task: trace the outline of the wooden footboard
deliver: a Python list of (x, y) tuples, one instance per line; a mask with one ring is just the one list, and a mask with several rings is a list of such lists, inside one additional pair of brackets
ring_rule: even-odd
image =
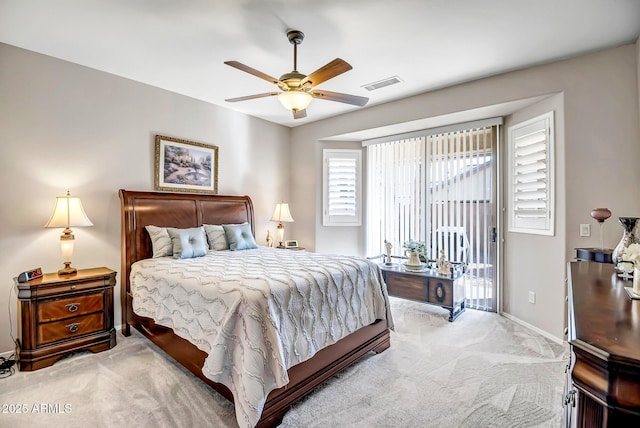
[[(390, 347), (390, 334), (385, 320), (378, 320), (374, 323), (360, 329), (315, 354), (311, 359), (292, 367), (288, 371), (290, 382), (285, 386), (273, 391), (268, 395), (266, 403), (257, 427), (273, 427), (280, 424), (285, 414), (295, 402), (311, 392), (324, 381), (353, 363), (370, 351), (378, 353)], [(201, 369), (207, 354), (186, 340), (174, 334), (173, 330), (156, 324), (153, 320), (130, 313), (128, 323), (182, 365), (230, 401), (233, 401), (232, 393), (226, 386), (212, 381), (204, 376)], [(123, 333), (130, 331), (129, 325), (123, 326)]]

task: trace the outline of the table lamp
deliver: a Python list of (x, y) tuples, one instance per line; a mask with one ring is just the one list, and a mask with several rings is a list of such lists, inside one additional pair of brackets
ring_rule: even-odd
[(289, 209), (288, 203), (280, 203), (276, 205), (275, 210), (271, 219), (271, 221), (278, 222), (277, 231), (278, 238), (279, 242), (279, 247), (284, 247), (284, 227), (283, 222), (294, 222)]
[(65, 196), (57, 196), (52, 215), (44, 227), (47, 228), (65, 228), (60, 238), (61, 250), (64, 262), (64, 268), (58, 271), (58, 275), (65, 275), (77, 273), (77, 269), (71, 267), (71, 257), (73, 253), (74, 245), (74, 236), (71, 232), (70, 227), (85, 227), (94, 225), (86, 215), (79, 197), (75, 197), (71, 196), (69, 190)]

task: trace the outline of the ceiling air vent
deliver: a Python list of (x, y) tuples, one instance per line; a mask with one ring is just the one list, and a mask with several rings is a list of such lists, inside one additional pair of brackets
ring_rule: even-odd
[(393, 76), (379, 81), (364, 85), (362, 87), (369, 91), (371, 91), (402, 82), (402, 79), (397, 76)]

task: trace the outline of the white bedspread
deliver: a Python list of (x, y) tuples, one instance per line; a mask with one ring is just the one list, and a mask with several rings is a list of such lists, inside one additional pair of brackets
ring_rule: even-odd
[(157, 324), (172, 328), (176, 334), (186, 339), (208, 354), (202, 369), (205, 376), (228, 387), (233, 393), (237, 420), (241, 427), (252, 427), (258, 422), (268, 393), (288, 383), (287, 369), (310, 358), (318, 351), (377, 319), (386, 319), (389, 327), (393, 328), (386, 288), (379, 269), (375, 263), (359, 258), (260, 247), (254, 250), (236, 251), (210, 251), (206, 257), (178, 260), (167, 257), (142, 260), (131, 266), (131, 286), (134, 313), (154, 319)]

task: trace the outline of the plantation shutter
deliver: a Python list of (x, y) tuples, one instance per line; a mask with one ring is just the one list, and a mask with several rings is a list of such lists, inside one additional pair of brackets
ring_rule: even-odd
[(323, 202), (323, 226), (361, 226), (361, 150), (325, 149), (323, 153), (323, 179), (324, 183)]
[(547, 235), (554, 235), (554, 224), (553, 147), (553, 112), (546, 114), (513, 126), (509, 128), (509, 176), (510, 202), (509, 231), (514, 232)]

